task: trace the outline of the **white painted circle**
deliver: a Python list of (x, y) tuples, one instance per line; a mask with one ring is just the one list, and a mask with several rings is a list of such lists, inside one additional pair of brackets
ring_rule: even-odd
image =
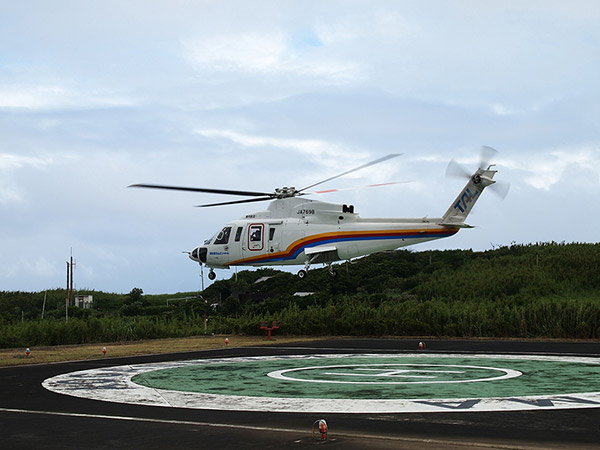
[[(44, 388), (57, 393), (89, 399), (137, 405), (237, 411), (274, 412), (374, 414), (445, 412), (468, 412), (600, 408), (600, 392), (583, 392), (549, 395), (515, 396), (508, 397), (389, 399), (289, 398), (282, 398), (274, 392), (272, 396), (256, 396), (198, 393), (151, 388), (132, 382), (134, 376), (163, 369), (256, 361), (276, 363), (283, 360), (303, 363), (318, 359), (373, 358), (475, 358), (482, 360), (552, 361), (563, 363), (583, 364), (596, 370), (600, 364), (600, 358), (547, 356), (534, 355), (394, 354), (329, 354), (325, 355), (294, 355), (238, 358), (218, 358), (171, 362), (116, 366), (80, 371), (59, 375), (45, 380), (42, 384)], [(499, 369), (508, 373), (500, 377), (516, 376), (509, 369)]]
[[(275, 371), (269, 373), (266, 375), (272, 378), (290, 381), (314, 383), (347, 384), (367, 385), (371, 384), (384, 385), (433, 384), (467, 383), (493, 381), (518, 377), (522, 375), (522, 372), (516, 370), (481, 366), (461, 365), (435, 364), (363, 364), (361, 365), (337, 365), (305, 367)], [(428, 377), (427, 375), (421, 376), (412, 376), (407, 373), (411, 371), (414, 372), (423, 373), (427, 372), (436, 374), (451, 373), (465, 373), (460, 371), (454, 371), (442, 370), (438, 371), (430, 370), (412, 370), (410, 369), (391, 371), (369, 375), (363, 374), (357, 374), (341, 373), (338, 375), (351, 376), (372, 376), (378, 378), (372, 381), (352, 381), (298, 378), (288, 375), (293, 372), (327, 369), (350, 368), (359, 368), (363, 370), (373, 367), (432, 367), (464, 369), (487, 370), (501, 372), (504, 374), (493, 377), (468, 379), (462, 380), (431, 380), (409, 381), (404, 380), (400, 381), (383, 381), (382, 377), (395, 377), (411, 379), (417, 377)]]

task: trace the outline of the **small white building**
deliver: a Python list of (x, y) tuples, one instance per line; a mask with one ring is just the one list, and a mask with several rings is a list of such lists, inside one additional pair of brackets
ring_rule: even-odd
[(312, 295), (314, 295), (314, 292), (296, 292), (292, 295), (295, 296), (300, 297), (304, 297)]
[(91, 295), (75, 295), (74, 298), (74, 306), (80, 308), (87, 309), (91, 308), (91, 306), (93, 302), (93, 296)]

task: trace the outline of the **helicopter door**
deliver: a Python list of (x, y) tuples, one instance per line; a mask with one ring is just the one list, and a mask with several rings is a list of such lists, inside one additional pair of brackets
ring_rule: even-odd
[(265, 227), (264, 224), (251, 224), (248, 228), (248, 251), (262, 251), (264, 248), (264, 231)]
[(242, 239), (244, 228), (244, 226), (237, 225), (232, 231), (229, 251), (231, 260), (236, 260), (242, 258)]

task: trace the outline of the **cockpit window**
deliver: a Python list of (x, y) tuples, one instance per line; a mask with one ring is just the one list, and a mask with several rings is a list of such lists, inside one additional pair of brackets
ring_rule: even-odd
[(214, 245), (223, 244), (227, 244), (229, 241), (229, 239), (231, 232), (232, 227), (228, 226), (229, 227), (224, 227), (219, 233), (216, 238), (214, 242)]

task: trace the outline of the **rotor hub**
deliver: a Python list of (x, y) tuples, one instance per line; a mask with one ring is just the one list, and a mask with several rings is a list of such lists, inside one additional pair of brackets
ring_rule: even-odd
[(279, 199), (292, 197), (296, 196), (299, 192), (295, 187), (283, 187), (281, 188), (276, 188), (275, 191), (276, 197)]

